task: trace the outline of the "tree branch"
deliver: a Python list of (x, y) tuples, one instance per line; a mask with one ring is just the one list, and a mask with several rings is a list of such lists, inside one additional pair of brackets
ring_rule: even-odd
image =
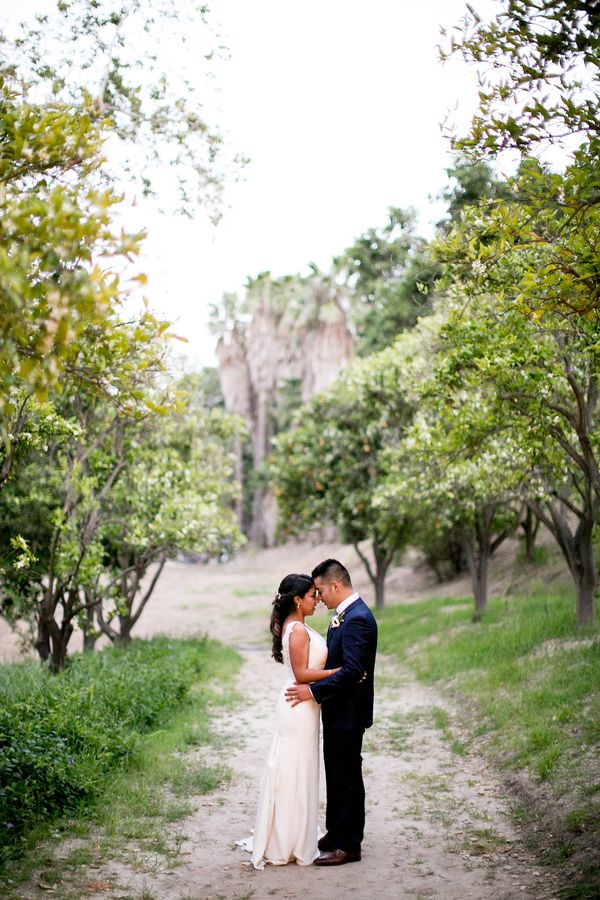
[(369, 577), (373, 584), (376, 585), (376, 578), (372, 570), (370, 563), (368, 559), (362, 552), (357, 542), (356, 541), (353, 545), (356, 552), (366, 569)]
[(133, 627), (139, 618), (155, 587), (161, 573), (167, 560), (167, 556), (163, 556), (160, 561), (149, 587), (141, 601), (135, 614), (131, 616), (131, 621)]

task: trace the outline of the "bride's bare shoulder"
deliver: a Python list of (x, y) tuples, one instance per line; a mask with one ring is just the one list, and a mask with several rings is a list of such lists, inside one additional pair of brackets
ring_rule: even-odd
[[(285, 622), (283, 634), (289, 634), (291, 640), (293, 636), (295, 642), (308, 639), (308, 630), (306, 625), (296, 619), (292, 618)], [(301, 627), (294, 627), (299, 626)]]

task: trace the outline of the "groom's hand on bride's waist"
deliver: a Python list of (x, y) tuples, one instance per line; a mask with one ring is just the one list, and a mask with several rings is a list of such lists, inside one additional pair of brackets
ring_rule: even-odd
[(304, 684), (294, 683), (293, 685), (286, 689), (286, 700), (294, 706), (305, 701), (314, 699), (312, 693), (308, 684)]

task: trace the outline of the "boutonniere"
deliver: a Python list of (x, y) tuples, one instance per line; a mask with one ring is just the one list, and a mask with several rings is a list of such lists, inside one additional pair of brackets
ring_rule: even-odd
[(339, 614), (334, 614), (331, 620), (330, 625), (331, 628), (336, 628), (340, 626), (343, 622), (345, 614), (345, 612)]

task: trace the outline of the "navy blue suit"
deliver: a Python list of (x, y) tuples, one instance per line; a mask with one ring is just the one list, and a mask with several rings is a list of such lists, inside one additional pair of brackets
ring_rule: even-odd
[(342, 668), (331, 677), (311, 685), (311, 690), (316, 701), (322, 705), (323, 745), (327, 790), (326, 826), (328, 835), (338, 849), (353, 852), (359, 851), (363, 837), (365, 816), (361, 750), (364, 730), (373, 724), (374, 670), (377, 641), (377, 624), (372, 612), (359, 596), (343, 613), (343, 619), (337, 628), (330, 625), (327, 635), (328, 655), (325, 668)]

